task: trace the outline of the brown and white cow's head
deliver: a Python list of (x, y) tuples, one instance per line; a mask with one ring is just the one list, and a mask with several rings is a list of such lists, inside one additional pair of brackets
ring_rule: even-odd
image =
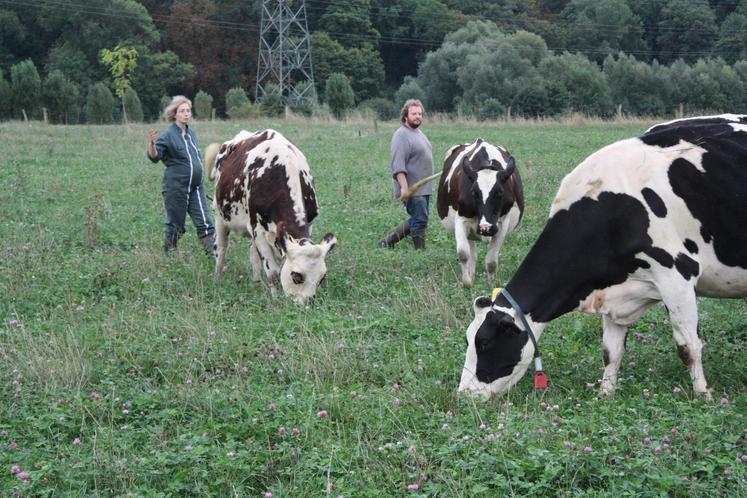
[(475, 317), (466, 331), (467, 350), (459, 387), (459, 391), (466, 391), (473, 395), (480, 395), (488, 399), (494, 394), (505, 393), (522, 378), (532, 361), (534, 349), (526, 331), (519, 327), (515, 320), (513, 310), (496, 305), (487, 297), (479, 297), (473, 302)]
[(497, 221), (500, 216), (505, 184), (514, 172), (516, 167), (514, 157), (509, 157), (504, 167), (498, 159), (490, 157), (485, 147), (480, 147), (483, 141), (479, 140), (477, 150), (471, 158), (466, 153), (461, 164), (464, 174), (471, 184), (470, 188), (463, 193), (467, 198), (459, 200), (473, 205), (477, 218), (477, 231), (479, 235), (491, 237), (497, 233)]
[(283, 222), (278, 225), (277, 242), (280, 248), (285, 254), (285, 259), (280, 272), (280, 282), (284, 292), (289, 295), (299, 304), (303, 305), (311, 303), (315, 297), (318, 287), (326, 281), (327, 268), (325, 261), (326, 255), (336, 246), (337, 240), (333, 232), (327, 233), (318, 244), (314, 244), (312, 240), (307, 238), (294, 239), (284, 231)]

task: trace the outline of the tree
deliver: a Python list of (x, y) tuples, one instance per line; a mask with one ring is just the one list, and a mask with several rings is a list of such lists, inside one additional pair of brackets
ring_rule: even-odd
[(590, 59), (600, 62), (608, 55), (620, 51), (640, 51), (646, 48), (642, 38), (643, 27), (639, 18), (631, 11), (625, 0), (572, 0), (565, 8), (562, 13), (562, 17), (569, 23), (568, 38), (569, 48), (588, 54)]
[(621, 106), (623, 112), (629, 115), (650, 116), (661, 116), (668, 111), (666, 104), (667, 100), (668, 86), (661, 77), (662, 73), (661, 67), (656, 73), (653, 68), (644, 62), (638, 61), (635, 57), (620, 53), (615, 57), (610, 55), (604, 60), (603, 71), (607, 78), (613, 103)]
[(151, 120), (158, 119), (160, 115), (160, 98), (165, 95), (176, 95), (184, 93), (183, 82), (187, 74), (193, 72), (193, 66), (180, 61), (176, 54), (170, 51), (163, 52), (147, 52), (138, 56), (137, 66), (132, 78), (132, 87), (136, 88), (144, 108), (145, 117)]
[(371, 22), (371, 0), (349, 0), (344, 3), (329, 3), (324, 14), (319, 21), (319, 26), (321, 30), (327, 33), (340, 42), (343, 46), (361, 48), (365, 47), (372, 48), (377, 45), (380, 35)]
[(545, 81), (554, 81), (566, 91), (569, 99), (569, 107), (571, 111), (593, 116), (607, 117), (612, 115), (614, 110), (607, 79), (598, 66), (587, 58), (578, 54), (571, 54), (566, 52), (558, 56), (548, 57), (541, 62), (538, 67), (539, 72)]
[(41, 115), (41, 79), (37, 69), (33, 62), (28, 59), (11, 66), (11, 85), (13, 96), (14, 107), (16, 116), (22, 116), (26, 119), (31, 118), (39, 118)]
[(425, 93), (418, 83), (416, 79), (410, 76), (406, 76), (402, 84), (395, 94), (395, 104), (401, 105), (409, 99), (416, 99), (422, 102), (426, 101), (426, 95)]
[(43, 84), (42, 91), (44, 104), (47, 109), (50, 121), (54, 123), (73, 124), (77, 123), (80, 112), (80, 108), (79, 97), (80, 93), (77, 85), (71, 81), (59, 70), (54, 70), (48, 75)]
[(715, 44), (715, 50), (717, 54), (732, 64), (739, 60), (747, 58), (747, 36), (744, 35), (747, 31), (747, 15), (739, 13), (733, 13), (726, 17), (720, 27), (718, 38)]
[(199, 90), (194, 99), (194, 109), (196, 117), (206, 120), (210, 118), (212, 114), (213, 106), (213, 97), (207, 93), (201, 90)]
[(354, 94), (346, 75), (339, 73), (333, 73), (327, 80), (325, 91), (325, 99), (333, 115), (338, 119), (342, 119), (345, 115), (346, 111), (353, 106), (354, 100)]
[(26, 41), (27, 30), (15, 12), (8, 10), (0, 9), (0, 67), (10, 66), (14, 59), (13, 48), (19, 47)]
[(108, 87), (103, 82), (97, 82), (89, 87), (86, 103), (86, 110), (88, 121), (95, 124), (110, 124), (113, 120), (114, 97)]
[(661, 18), (658, 24), (659, 32), (657, 40), (660, 47), (659, 61), (668, 62), (680, 57), (686, 61), (691, 62), (710, 53), (716, 38), (717, 32), (715, 16), (708, 3), (704, 0), (670, 0), (661, 11)]
[[(101, 49), (100, 54), (100, 59), (110, 70), (115, 87), (115, 94), (122, 99), (123, 105), (123, 118), (126, 123), (128, 120), (127, 109), (124, 101), (124, 97), (130, 87), (130, 79), (137, 65), (137, 51), (132, 48), (128, 48), (117, 45), (113, 50)], [(140, 106), (140, 112), (142, 113), (142, 106)], [(136, 102), (140, 105), (139, 98)], [(142, 121), (142, 114), (139, 120)]]
[(123, 106), (123, 110), (126, 122), (128, 120), (132, 122), (142, 122), (144, 118), (142, 105), (136, 91), (129, 86), (125, 91), (122, 98)]

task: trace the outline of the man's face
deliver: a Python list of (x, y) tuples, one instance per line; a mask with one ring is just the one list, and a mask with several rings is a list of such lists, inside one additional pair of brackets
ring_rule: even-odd
[(413, 129), (417, 129), (421, 125), (422, 121), (422, 116), (423, 112), (421, 107), (417, 106), (409, 106), (407, 114), (405, 121), (405, 125)]

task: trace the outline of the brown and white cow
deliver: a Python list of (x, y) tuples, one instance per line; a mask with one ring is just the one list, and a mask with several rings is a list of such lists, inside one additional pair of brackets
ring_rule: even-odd
[(337, 245), (334, 233), (327, 233), (317, 245), (311, 241), (311, 222), (319, 214), (313, 182), (305, 156), (297, 147), (277, 131), (269, 129), (258, 132), (241, 131), (233, 139), (222, 144), (211, 144), (205, 153), (209, 179), (215, 182), (213, 205), (216, 231), (215, 256), (216, 260), (215, 273), (219, 276), (223, 271), (229, 233), (233, 231), (251, 238), (250, 258), (254, 281), (261, 281), (261, 265), (274, 295), (275, 283), (279, 279), (283, 290), (301, 305), (314, 298), (319, 284), (326, 278), (325, 256)]
[(475, 317), (466, 332), (468, 346), (459, 389), (487, 397), (507, 391), (524, 375), (536, 350), (528, 333), (533, 331), (536, 340), (549, 322), (573, 310), (603, 315), (603, 351), (604, 371), (601, 381), (601, 394), (610, 394), (614, 390), (625, 347), (628, 326), (636, 322), (649, 307), (661, 300), (667, 307), (678, 354), (689, 369), (695, 393), (710, 398), (701, 358), (703, 344), (698, 336), (697, 296), (728, 298), (747, 296), (747, 116), (723, 115), (673, 121), (652, 127), (640, 137), (616, 142), (592, 154), (564, 178), (554, 200), (546, 226), (505, 288), (515, 305), (502, 293), (494, 301), (482, 296), (474, 301)]
[(492, 145), (478, 138), (474, 143), (454, 146), (447, 152), (438, 190), (437, 211), (443, 225), (455, 236), (463, 286), (470, 287), (474, 282), (477, 256), (476, 239), (489, 243), (485, 259), (486, 270), (489, 276), (493, 276), (496, 270), (498, 254), (505, 239), (519, 224), (524, 208), (524, 199), (522, 183), (514, 159), (504, 148)]

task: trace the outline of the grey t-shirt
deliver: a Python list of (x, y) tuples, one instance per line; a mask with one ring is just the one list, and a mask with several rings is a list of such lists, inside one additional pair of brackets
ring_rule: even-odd
[[(393, 135), (391, 143), (391, 152), (392, 160), (391, 165), (395, 198), (399, 198), (401, 194), (399, 185), (395, 178), (399, 172), (405, 172), (409, 186), (424, 178), (433, 175), (434, 167), (431, 144), (423, 133), (419, 129), (413, 130), (403, 125), (398, 128)], [(430, 182), (417, 191), (417, 195), (428, 195), (432, 193), (432, 182)]]

